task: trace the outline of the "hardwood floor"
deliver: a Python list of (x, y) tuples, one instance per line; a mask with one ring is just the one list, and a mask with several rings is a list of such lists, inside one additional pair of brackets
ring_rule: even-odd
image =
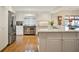
[(33, 36), (16, 36), (16, 42), (15, 42), (9, 46), (3, 51), (5, 52), (29, 52), (27, 51), (32, 52), (37, 52), (38, 50), (38, 42), (37, 37), (32, 35)]

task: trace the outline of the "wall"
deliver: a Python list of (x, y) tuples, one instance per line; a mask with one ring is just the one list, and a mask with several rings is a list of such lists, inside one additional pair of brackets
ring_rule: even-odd
[(48, 21), (51, 20), (51, 15), (48, 11), (48, 13), (40, 13), (38, 17), (38, 22), (39, 24), (37, 25), (42, 26), (48, 26), (48, 24), (49, 26)]
[(11, 8), (7, 6), (5, 6), (7, 7), (3, 6), (0, 6), (0, 51), (6, 47), (8, 43), (8, 9), (10, 12)]
[(0, 7), (0, 50), (2, 50), (5, 46), (6, 48), (6, 46), (8, 43), (8, 9), (5, 7)]

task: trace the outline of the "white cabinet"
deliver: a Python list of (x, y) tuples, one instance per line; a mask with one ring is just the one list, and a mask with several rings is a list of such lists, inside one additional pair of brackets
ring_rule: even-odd
[(63, 51), (66, 52), (75, 52), (76, 50), (76, 40), (70, 39), (67, 39), (63, 40)]
[(16, 35), (23, 35), (23, 26), (16, 26)]
[(51, 39), (53, 40), (48, 39), (47, 42), (47, 52), (60, 52), (61, 50), (61, 40), (59, 40), (53, 39), (55, 40)]

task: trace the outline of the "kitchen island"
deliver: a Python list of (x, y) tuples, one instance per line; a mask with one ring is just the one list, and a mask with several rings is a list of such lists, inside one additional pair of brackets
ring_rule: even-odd
[(38, 33), (39, 45), (39, 51), (42, 52), (75, 52), (79, 51), (79, 31), (76, 31), (72, 30), (66, 31), (63, 29), (50, 29), (46, 28), (48, 29), (38, 29)]

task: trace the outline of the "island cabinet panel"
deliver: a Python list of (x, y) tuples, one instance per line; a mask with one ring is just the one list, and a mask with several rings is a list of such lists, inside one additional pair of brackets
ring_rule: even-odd
[(63, 42), (63, 52), (76, 52), (76, 40), (70, 39), (64, 39)]
[(77, 34), (77, 38), (79, 41), (79, 31)]
[(46, 50), (46, 40), (45, 39), (41, 39), (39, 42), (39, 51), (41, 52), (45, 52)]
[(76, 47), (76, 51), (79, 52), (79, 31), (77, 34), (77, 39), (76, 43), (77, 43)]
[(79, 51), (79, 33), (77, 32), (43, 32), (39, 33), (39, 50), (43, 52), (45, 51), (48, 52), (74, 52)]
[(52, 33), (47, 33), (47, 39), (55, 39), (53, 40), (58, 39), (62, 39), (61, 36), (62, 38), (62, 33), (61, 32), (57, 33), (58, 32), (54, 32)]
[(76, 43), (77, 43), (76, 47), (76, 51), (79, 52), (79, 38)]
[(61, 50), (61, 40), (57, 40), (53, 39), (55, 40), (51, 39), (53, 40), (47, 40), (47, 49), (46, 47), (47, 51), (48, 52), (60, 52)]
[(77, 36), (76, 38), (77, 34), (76, 32), (66, 32), (64, 33), (63, 34), (63, 51), (66, 52), (75, 52), (76, 50), (76, 46), (77, 42), (76, 44)]
[(76, 33), (74, 32), (63, 32), (63, 37), (62, 35), (63, 39), (76, 39)]
[(46, 50), (46, 39), (47, 41), (46, 33), (39, 33), (39, 51), (41, 52), (45, 52)]
[(62, 37), (61, 39), (61, 33), (54, 32), (52, 33), (47, 33), (47, 43), (46, 41), (47, 47), (46, 45), (47, 52), (54, 52), (61, 51), (61, 41)]

